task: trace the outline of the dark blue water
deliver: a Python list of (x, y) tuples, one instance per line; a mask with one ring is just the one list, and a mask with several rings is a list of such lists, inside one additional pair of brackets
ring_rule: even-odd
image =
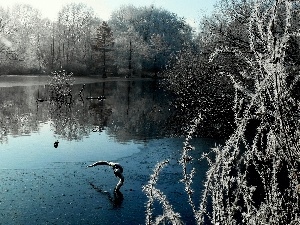
[[(48, 85), (35, 85), (4, 87), (0, 87), (0, 123), (0, 155), (1, 159), (0, 170), (0, 224), (143, 224), (145, 220), (145, 204), (147, 199), (141, 188), (147, 183), (154, 167), (157, 162), (166, 159), (170, 159), (170, 164), (161, 176), (159, 186), (166, 194), (176, 210), (181, 213), (184, 221), (188, 224), (194, 224), (190, 208), (188, 207), (183, 185), (179, 181), (181, 177), (181, 168), (177, 162), (180, 156), (183, 139), (172, 135), (168, 129), (168, 120), (173, 111), (169, 94), (160, 89), (157, 81), (146, 81), (119, 81), (92, 83), (86, 84), (83, 89), (83, 84), (77, 84), (70, 87), (71, 93), (70, 97), (64, 101), (50, 101)], [(85, 168), (88, 164), (100, 160), (116, 161), (122, 164), (124, 168), (125, 183), (121, 190), (121, 196), (114, 195), (113, 189), (118, 181), (114, 176), (110, 168), (105, 167)], [(198, 201), (207, 166), (204, 161), (195, 163), (198, 173), (195, 182), (196, 196), (194, 201)], [(213, 139), (195, 139), (193, 143), (196, 147), (195, 157), (200, 158), (202, 152), (207, 150), (216, 143)], [(155, 213), (162, 213), (157, 203)], [(57, 148), (53, 147), (55, 141), (59, 142)]]

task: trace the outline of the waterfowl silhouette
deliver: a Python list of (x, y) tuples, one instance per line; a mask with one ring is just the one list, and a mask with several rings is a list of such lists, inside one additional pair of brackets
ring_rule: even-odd
[(58, 140), (54, 142), (54, 147), (57, 148), (59, 143)]

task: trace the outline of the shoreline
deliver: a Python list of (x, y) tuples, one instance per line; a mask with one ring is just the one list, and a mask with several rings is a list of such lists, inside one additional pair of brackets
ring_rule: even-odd
[[(22, 86), (43, 85), (47, 85), (49, 81), (49, 75), (1, 75), (0, 78), (0, 87), (7, 87)], [(141, 80), (145, 81), (149, 80), (150, 81), (154, 79), (152, 78), (132, 77), (128, 78), (122, 77), (110, 77), (104, 78), (96, 76), (74, 76), (74, 83), (72, 84), (82, 84), (106, 82), (123, 81), (137, 81)]]

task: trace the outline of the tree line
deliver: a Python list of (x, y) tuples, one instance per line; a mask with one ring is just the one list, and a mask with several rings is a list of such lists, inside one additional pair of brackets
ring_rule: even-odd
[(48, 74), (52, 71), (62, 68), (71, 71), (76, 75), (96, 74), (104, 76), (113, 76), (117, 74), (124, 74), (129, 75), (138, 74), (142, 71), (158, 73), (166, 66), (171, 56), (175, 54), (192, 41), (193, 37), (192, 29), (184, 20), (175, 14), (163, 9), (152, 6), (144, 7), (124, 6), (113, 12), (110, 20), (104, 21), (95, 16), (93, 9), (82, 3), (72, 3), (64, 6), (58, 13), (57, 21), (51, 21), (47, 18), (43, 18), (40, 11), (27, 4), (19, 4), (7, 9), (0, 7), (0, 62), (1, 74)]

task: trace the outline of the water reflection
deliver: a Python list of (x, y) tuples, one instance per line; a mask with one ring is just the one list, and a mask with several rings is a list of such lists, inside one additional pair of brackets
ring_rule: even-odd
[(55, 101), (50, 101), (48, 96), (49, 90), (49, 86), (1, 87), (0, 109), (0, 143), (7, 142), (7, 136), (10, 135), (16, 136), (29, 135), (34, 132), (38, 132), (42, 124), (46, 123), (50, 123), (55, 138), (67, 140), (80, 140), (88, 136), (92, 133), (105, 131), (119, 142), (126, 142), (132, 140), (142, 141), (151, 138), (166, 136), (165, 122), (170, 114), (168, 109), (169, 101), (164, 92), (158, 88), (154, 81), (114, 81), (112, 82), (106, 82), (86, 84), (87, 85), (79, 84), (71, 86), (72, 101), (67, 104), (61, 104)]
[(113, 209), (117, 209), (121, 207), (124, 199), (123, 194), (118, 190), (113, 192), (113, 196), (110, 192), (102, 190), (100, 187), (98, 187), (92, 183), (89, 184), (93, 187), (91, 188), (95, 189), (98, 192), (105, 196), (109, 201), (111, 204)]

